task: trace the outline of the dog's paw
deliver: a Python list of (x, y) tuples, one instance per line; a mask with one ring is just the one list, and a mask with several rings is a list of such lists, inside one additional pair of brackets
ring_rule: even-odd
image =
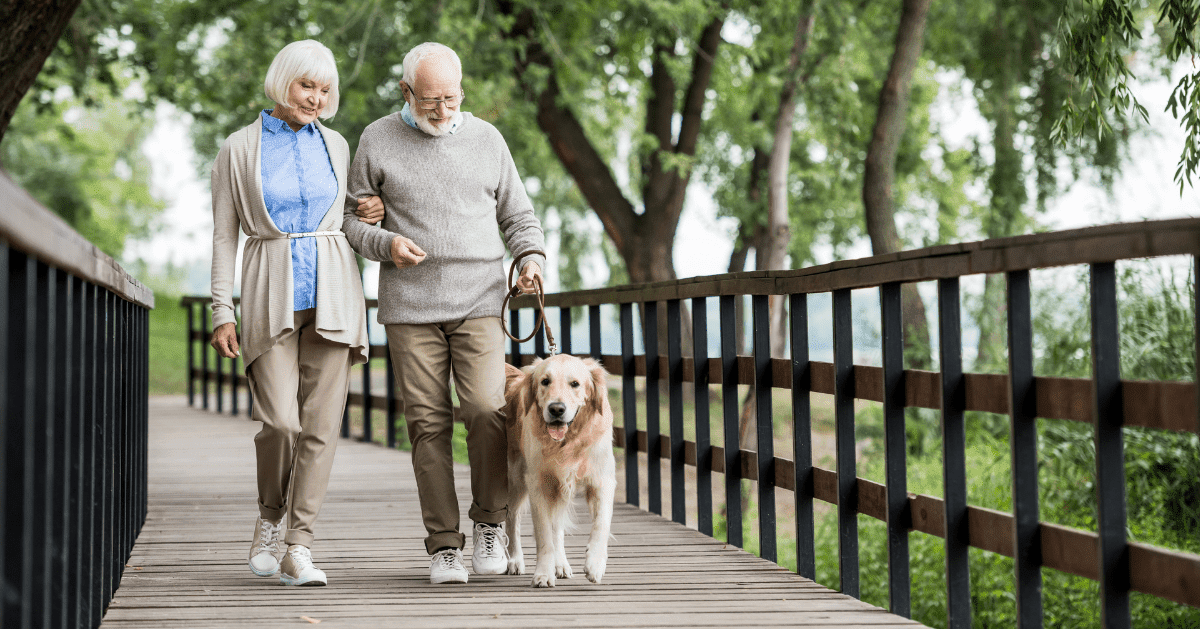
[(518, 557), (509, 559), (507, 567), (506, 574), (513, 575), (521, 575), (525, 574), (525, 566), (523, 557), (518, 556)]
[(560, 562), (555, 567), (555, 573), (556, 577), (561, 578), (568, 579), (573, 577), (573, 572), (569, 564), (565, 562)]
[(588, 553), (585, 562), (584, 569), (586, 578), (593, 583), (600, 583), (606, 569), (606, 556), (599, 553)]
[(536, 588), (550, 588), (555, 587), (555, 576), (552, 574), (535, 573), (531, 585)]

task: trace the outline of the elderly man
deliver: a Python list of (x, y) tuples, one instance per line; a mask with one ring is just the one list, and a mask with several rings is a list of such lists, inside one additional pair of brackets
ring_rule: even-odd
[[(459, 110), (463, 99), (461, 62), (453, 50), (438, 43), (424, 43), (413, 48), (404, 58), (402, 88), (406, 103), (401, 111), (371, 123), (364, 131), (350, 169), (343, 228), (353, 248), (365, 257), (380, 262), (378, 321), (384, 325), (403, 398), (422, 513), (427, 532), (425, 547), (431, 556), (431, 583), (466, 583), (468, 578), (461, 554), (466, 539), (459, 529), (459, 508), (452, 471), (453, 409), (449, 384), (452, 372), (466, 428), (472, 497), (469, 516), (473, 522), (472, 570), (477, 574), (503, 574), (507, 568), (507, 540), (503, 528), (508, 506), (506, 434), (502, 409), (504, 402), (503, 336), (500, 318), (505, 285), (502, 263), (506, 245), (514, 254), (544, 249), (544, 236), (503, 137), (491, 124)], [(523, 267), (518, 286), (530, 292), (546, 260), (535, 254)]]

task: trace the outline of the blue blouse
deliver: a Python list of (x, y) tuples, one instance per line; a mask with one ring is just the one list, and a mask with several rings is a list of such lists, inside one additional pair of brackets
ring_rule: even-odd
[[(313, 122), (294, 132), (285, 121), (270, 116), (270, 109), (261, 112), (263, 130), (261, 145), (261, 171), (263, 196), (270, 217), (280, 232), (291, 233), (315, 231), (337, 196), (338, 184), (323, 137)], [(293, 310), (298, 311), (314, 308), (316, 304), (317, 264), (317, 244), (315, 238), (299, 238), (291, 240), (294, 301)]]

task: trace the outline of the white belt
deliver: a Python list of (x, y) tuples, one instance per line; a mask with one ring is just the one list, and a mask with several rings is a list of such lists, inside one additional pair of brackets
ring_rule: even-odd
[(286, 233), (276, 236), (252, 235), (248, 238), (265, 240), (276, 239), (294, 239), (310, 237), (337, 236), (344, 236), (344, 232), (340, 231), (324, 231), (308, 232)]

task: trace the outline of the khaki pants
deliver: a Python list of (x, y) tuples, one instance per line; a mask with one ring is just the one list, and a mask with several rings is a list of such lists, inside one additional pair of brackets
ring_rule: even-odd
[(459, 529), (460, 511), (454, 484), (452, 451), (453, 411), (449, 381), (453, 370), (457, 396), (467, 429), (467, 442), (473, 500), (468, 514), (472, 521), (496, 524), (504, 522), (507, 516), (508, 489), (507, 474), (507, 435), (503, 413), (505, 380), (502, 331), (499, 318), (489, 317), (446, 323), (413, 325), (393, 324), (385, 326), (397, 380), (405, 405), (405, 417), (412, 446), (412, 458), (424, 523), (427, 529), (426, 548), (431, 555), (442, 547), (464, 548), (465, 538)]
[(286, 514), (288, 528), (284, 536), (285, 543), (311, 547), (314, 540), (313, 526), (324, 500), (334, 458), (349, 382), (351, 355), (349, 346), (328, 341), (318, 335), (315, 325), (315, 308), (294, 313), (294, 330), (247, 367), (249, 389), (254, 397), (253, 418), (264, 424), (255, 438), (260, 514), (263, 519), (278, 520)]

